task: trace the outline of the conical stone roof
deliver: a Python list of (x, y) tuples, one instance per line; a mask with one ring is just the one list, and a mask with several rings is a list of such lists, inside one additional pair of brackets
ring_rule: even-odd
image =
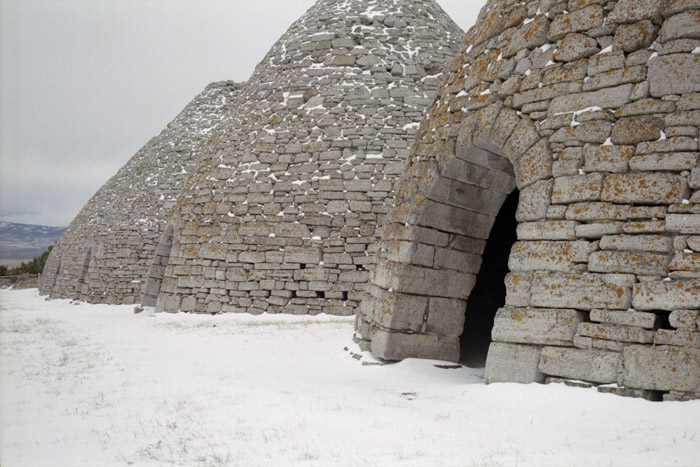
[(320, 0), (281, 37), (257, 68), (244, 89), (234, 117), (216, 136), (221, 146), (197, 170), (190, 187), (180, 196), (172, 221), (174, 239), (167, 266), (158, 301), (158, 310), (213, 312), (230, 311), (352, 314), (365, 288), (378, 230), (392, 201), (394, 183), (402, 170), (420, 120), (442, 82), (442, 70), (457, 51), (463, 33), (433, 0)]
[(54, 297), (80, 299), (92, 302), (115, 303), (132, 303), (139, 300), (147, 271), (151, 265), (154, 253), (179, 193), (207, 147), (213, 144), (213, 128), (222, 121), (236, 101), (241, 84), (226, 81), (209, 84), (158, 136), (153, 138), (128, 161), (90, 200), (71, 223), (51, 252), (40, 285), (40, 292)]

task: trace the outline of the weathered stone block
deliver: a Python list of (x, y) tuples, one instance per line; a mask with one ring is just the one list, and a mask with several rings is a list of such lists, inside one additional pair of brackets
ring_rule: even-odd
[(506, 292), (507, 292), (505, 304), (508, 306), (522, 307), (526, 307), (529, 305), (531, 281), (532, 281), (532, 274), (528, 273), (515, 273), (511, 272), (506, 275), (505, 280)]
[(552, 203), (557, 204), (566, 204), (574, 202), (599, 200), (601, 192), (603, 176), (598, 173), (583, 175), (577, 175), (555, 178), (552, 193)]
[(700, 234), (700, 214), (669, 214), (666, 218), (666, 230), (672, 232), (678, 232), (682, 234)]
[(633, 305), (636, 310), (663, 310), (672, 311), (680, 309), (686, 309), (697, 310), (700, 306), (700, 280), (696, 279), (691, 280), (663, 281), (643, 282), (634, 285)]
[(582, 89), (584, 91), (589, 91), (616, 86), (628, 83), (639, 83), (645, 80), (646, 76), (646, 71), (644, 66), (634, 66), (630, 67), (618, 68), (590, 76), (584, 83)]
[(622, 359), (620, 353), (597, 350), (587, 350), (575, 348), (543, 347), (540, 362), (540, 371), (545, 374), (599, 383), (613, 383), (617, 382)]
[(545, 15), (537, 15), (533, 20), (528, 23), (521, 26), (513, 35), (508, 42), (503, 52), (503, 57), (507, 58), (512, 56), (524, 49), (532, 49), (540, 46), (546, 43), (550, 22)]
[(551, 152), (548, 147), (547, 141), (543, 138), (533, 146), (515, 162), (516, 172), (516, 178), (517, 186), (521, 189), (539, 180), (543, 180), (551, 177), (552, 173), (553, 160)]
[(550, 26), (547, 38), (551, 41), (557, 41), (569, 33), (584, 31), (601, 26), (603, 24), (604, 14), (603, 8), (599, 5), (593, 5), (569, 13), (557, 15)]
[(596, 106), (604, 109), (613, 108), (618, 108), (629, 102), (631, 94), (634, 84), (625, 84), (611, 88), (606, 88), (594, 91), (570, 94), (563, 96), (555, 97), (551, 102), (547, 113), (551, 116), (561, 113), (578, 111), (589, 107)]
[(700, 253), (690, 253), (682, 251), (680, 252), (676, 252), (669, 266), (669, 269), (675, 271), (700, 271)]
[(566, 62), (579, 60), (588, 57), (597, 53), (600, 49), (596, 40), (584, 34), (576, 33), (568, 33), (559, 44), (559, 46), (554, 53), (554, 59)]
[(622, 384), (627, 387), (666, 391), (689, 391), (700, 392), (700, 350), (669, 346), (643, 346), (633, 345), (625, 348), (623, 352), (623, 369)]
[(590, 318), (592, 321), (624, 326), (634, 326), (644, 328), (652, 329), (656, 327), (660, 321), (659, 316), (653, 313), (632, 311), (618, 311), (595, 309), (590, 311)]
[(619, 119), (612, 128), (611, 139), (614, 144), (619, 145), (629, 145), (636, 144), (643, 141), (648, 141), (657, 140), (660, 136), (661, 128), (659, 122), (648, 118), (636, 117)]
[(643, 275), (665, 275), (668, 264), (670, 260), (669, 256), (655, 253), (620, 251), (598, 251), (591, 254), (588, 261), (589, 270), (595, 272), (628, 273), (633, 273)]
[(699, 326), (700, 315), (700, 311), (696, 310), (674, 310), (669, 316), (669, 322), (672, 327), (685, 330), (697, 330)]
[[(551, 202), (551, 196), (553, 180), (541, 180), (521, 190), (520, 195), (519, 202), (516, 214), (516, 219), (520, 222), (541, 220), (546, 219), (547, 214), (547, 210)], [(488, 237), (479, 237), (483, 239)]]
[(644, 251), (665, 253), (671, 251), (673, 245), (671, 239), (667, 237), (658, 235), (605, 235), (600, 242), (600, 248), (606, 250)]
[(417, 222), (422, 226), (479, 238), (487, 239), (489, 235), (494, 218), (485, 215), (477, 212), (456, 207), (426, 199), (422, 202), (423, 208)]
[(622, 342), (643, 343), (652, 343), (655, 335), (655, 331), (633, 326), (617, 325), (613, 324), (581, 323), (578, 327), (577, 333), (582, 336), (605, 340), (610, 340)]
[(603, 276), (595, 274), (584, 274), (580, 275), (572, 274), (550, 273), (552, 274), (536, 274), (532, 280), (530, 305), (541, 307), (570, 308), (582, 310), (589, 310), (599, 308), (625, 310), (629, 308), (632, 302), (632, 287), (624, 287), (606, 283)]
[(545, 376), (539, 371), (539, 364), (541, 348), (536, 346), (521, 345), (494, 342), (490, 344), (487, 358), (485, 372), (485, 380), (487, 384), (501, 382), (513, 382), (527, 384), (535, 382), (543, 384)]
[(626, 344), (620, 342), (594, 338), (582, 336), (577, 334), (574, 338), (573, 341), (574, 346), (581, 349), (587, 349), (589, 350), (594, 349), (607, 350), (617, 352), (621, 352)]
[(563, 345), (571, 345), (573, 337), (576, 332), (577, 325), (585, 320), (585, 313), (571, 309), (516, 308), (507, 306), (498, 310), (495, 316), (492, 332), (492, 340), (501, 342), (532, 344)]
[(512, 248), (508, 263), (510, 271), (533, 271), (537, 270), (562, 271), (570, 271), (574, 263), (586, 261), (591, 250), (591, 244), (586, 241), (517, 241)]
[(697, 153), (687, 152), (680, 152), (676, 153), (656, 154), (632, 157), (629, 161), (630, 169), (636, 171), (680, 171), (692, 169), (695, 165), (698, 157)]
[(656, 35), (657, 27), (649, 20), (645, 20), (630, 24), (623, 24), (618, 26), (616, 30), (613, 43), (614, 47), (624, 50), (626, 52), (631, 52), (649, 47), (652, 43)]
[(575, 230), (577, 223), (574, 221), (564, 221), (550, 220), (552, 221), (528, 222), (520, 223), (517, 228), (517, 238), (520, 240), (575, 240), (576, 236)]
[(602, 201), (612, 201), (618, 203), (654, 204), (668, 204), (679, 203), (690, 195), (686, 180), (682, 176), (660, 173), (644, 173), (642, 174), (615, 174), (604, 177), (601, 197)]
[(402, 360), (408, 358), (421, 358), (457, 362), (459, 358), (459, 339), (455, 337), (444, 337), (426, 334), (409, 334), (382, 330), (378, 330), (372, 334), (371, 352), (378, 357), (390, 361)]
[(428, 312), (426, 324), (426, 332), (446, 336), (457, 337), (461, 335), (464, 327), (466, 304), (465, 300), (431, 297), (428, 306)]
[(659, 329), (656, 333), (654, 340), (654, 345), (672, 345), (693, 348), (700, 348), (700, 332), (681, 330), (675, 330)]
[(691, 78), (695, 76), (700, 76), (700, 56), (697, 54), (672, 54), (653, 58), (649, 63), (648, 68), (648, 77), (650, 85), (650, 94), (654, 97), (662, 97), (671, 94), (685, 94), (693, 92), (700, 91), (700, 80)]
[(700, 39), (700, 10), (689, 10), (670, 17), (665, 20), (660, 32), (661, 40), (667, 42), (672, 40), (685, 38)]
[(294, 263), (317, 264), (321, 261), (322, 256), (321, 249), (319, 248), (295, 247), (289, 246), (285, 248), (285, 254), (284, 258), (286, 263)]
[(632, 23), (643, 20), (659, 21), (661, 18), (661, 12), (665, 3), (657, 0), (620, 0), (615, 6), (611, 14), (608, 16), (607, 21), (618, 24), (625, 23)]
[(619, 222), (600, 222), (602, 223), (585, 224), (577, 225), (575, 230), (577, 237), (589, 238), (593, 239), (602, 237), (606, 235), (621, 233), (622, 232), (623, 224)]

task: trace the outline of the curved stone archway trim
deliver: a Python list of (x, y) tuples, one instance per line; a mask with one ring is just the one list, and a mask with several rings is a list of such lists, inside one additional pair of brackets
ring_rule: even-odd
[(429, 358), (454, 361), (459, 359), (459, 337), (463, 329), (467, 300), (481, 266), (481, 256), (495, 219), (507, 196), (517, 187), (523, 194), (516, 217), (525, 221), (540, 188), (536, 183), (551, 176), (552, 157), (545, 139), (540, 138), (533, 123), (509, 108), (497, 103), (472, 113), (462, 124), (455, 142), (444, 146), (453, 149), (439, 153), (429, 162), (416, 158), (411, 161), (397, 188), (397, 206), (389, 215), (389, 222), (383, 229), (383, 249), (358, 318), (358, 333), (375, 355), (388, 360), (397, 360), (410, 357)]

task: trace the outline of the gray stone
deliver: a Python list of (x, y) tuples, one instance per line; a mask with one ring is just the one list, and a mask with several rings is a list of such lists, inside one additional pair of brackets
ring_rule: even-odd
[(543, 347), (540, 361), (540, 371), (547, 375), (553, 375), (566, 378), (603, 383), (617, 383), (622, 360), (620, 353), (597, 350), (588, 350), (573, 348)]
[(602, 340), (611, 340), (620, 342), (641, 343), (650, 343), (654, 342), (655, 331), (649, 330), (634, 326), (619, 325), (606, 323), (602, 324), (592, 323), (580, 323), (577, 330), (578, 334), (585, 337), (589, 337)]
[(671, 251), (672, 247), (672, 241), (668, 237), (656, 235), (606, 235), (601, 239), (600, 246), (601, 249), (610, 250), (644, 251), (666, 253)]
[(539, 370), (539, 366), (541, 347), (494, 342), (490, 344), (485, 371), (485, 380), (487, 384), (502, 382), (513, 382), (527, 384), (535, 382), (543, 384), (545, 377)]
[(638, 310), (663, 310), (672, 311), (680, 309), (689, 309), (691, 310), (700, 308), (700, 280), (696, 279), (691, 280), (661, 281), (656, 281), (644, 282), (634, 285), (633, 304), (634, 308)]
[(457, 362), (459, 358), (459, 341), (457, 337), (444, 337), (426, 334), (410, 334), (380, 330), (376, 330), (372, 337), (371, 350), (376, 356), (385, 360), (394, 361), (409, 358), (421, 358)]
[(565, 36), (554, 53), (554, 58), (561, 61), (567, 62), (579, 60), (579, 59), (589, 57), (600, 51), (600, 49), (596, 40), (584, 34), (576, 33), (570, 33)]
[(655, 0), (619, 0), (613, 10), (606, 20), (616, 23), (632, 23), (643, 20), (659, 21), (661, 17), (661, 12), (665, 3)]
[(590, 317), (591, 321), (624, 326), (634, 326), (644, 328), (653, 329), (659, 325), (659, 316), (653, 313), (632, 311), (633, 310), (623, 311), (619, 311), (595, 309), (590, 311)]
[(687, 38), (700, 39), (700, 10), (690, 10), (671, 16), (665, 20), (660, 33), (662, 41), (667, 42), (676, 39)]
[(696, 54), (672, 54), (663, 56), (656, 57), (650, 60), (648, 67), (648, 77), (650, 85), (650, 92), (653, 97), (661, 97), (671, 94), (683, 94), (698, 91), (700, 91), (700, 81), (691, 77), (700, 75), (700, 57)]
[(535, 275), (532, 282), (531, 291), (530, 306), (542, 307), (569, 308), (581, 310), (599, 309), (624, 310), (628, 309), (632, 303), (632, 292), (631, 288), (606, 283), (602, 275), (594, 274), (582, 274), (550, 273)]
[(551, 309), (504, 307), (497, 311), (492, 332), (492, 340), (499, 342), (506, 342), (530, 344), (561, 345), (571, 345), (573, 337), (576, 332), (577, 325), (585, 319), (584, 313), (571, 309)]
[(623, 354), (623, 360), (624, 369), (621, 384), (627, 387), (665, 391), (681, 391), (700, 392), (700, 353), (700, 349), (690, 349), (671, 346), (649, 346), (633, 345), (625, 348)]
[(548, 34), (549, 41), (556, 41), (562, 38), (569, 33), (584, 31), (603, 25), (604, 13), (603, 8), (599, 5), (592, 5), (582, 9), (576, 10), (570, 13), (557, 15), (552, 22)]
[(570, 94), (563, 96), (555, 97), (552, 101), (549, 107), (548, 114), (551, 116), (561, 113), (578, 111), (590, 107), (597, 106), (604, 109), (621, 107), (629, 102), (631, 93), (633, 88), (633, 84), (626, 84), (611, 88), (606, 88), (594, 91)]
[(673, 345), (683, 347), (700, 349), (700, 332), (683, 330), (677, 330), (659, 329), (656, 333), (653, 341), (655, 345)]
[(698, 330), (698, 320), (700, 320), (700, 311), (696, 310), (674, 310), (669, 316), (669, 324), (675, 328), (686, 330)]

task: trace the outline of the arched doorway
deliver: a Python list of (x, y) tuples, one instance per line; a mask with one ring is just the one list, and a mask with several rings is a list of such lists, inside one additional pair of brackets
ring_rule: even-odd
[(383, 231), (382, 247), (368, 292), (369, 298), (363, 301), (356, 325), (358, 341), (378, 357), (388, 360), (398, 360), (411, 357), (455, 361), (483, 367), (490, 341), (494, 315), (497, 309), (505, 303), (505, 278), (510, 250), (514, 243), (517, 223), (541, 218), (542, 203), (538, 203), (541, 182), (551, 177), (552, 157), (547, 140), (541, 137), (532, 121), (499, 102), (470, 114), (451, 135), (438, 144), (431, 140), (417, 146), (396, 189), (397, 196)]
[(464, 325), (460, 340), (460, 363), (472, 367), (484, 367), (491, 339), (491, 330), (493, 326), (496, 311), (505, 304), (506, 290), (504, 279), (508, 271), (508, 260), (511, 248), (517, 238), (516, 230), (517, 222), (515, 217), (519, 198), (519, 192), (516, 188), (508, 197), (502, 206), (492, 228), (483, 253), (481, 266), (474, 285), (467, 301)]
[(141, 300), (141, 306), (155, 307), (158, 296), (164, 276), (166, 267), (169, 261), (172, 248), (174, 233), (173, 225), (169, 225), (166, 229), (157, 248), (153, 261), (149, 269), (146, 285)]

